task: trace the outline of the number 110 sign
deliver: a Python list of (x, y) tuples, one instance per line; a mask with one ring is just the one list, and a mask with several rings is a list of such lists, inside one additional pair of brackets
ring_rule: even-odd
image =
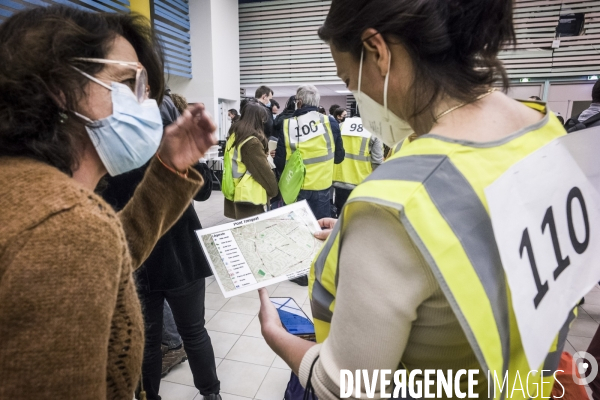
[(600, 150), (600, 143), (572, 146), (574, 141), (596, 139), (582, 132), (557, 139), (517, 163), (485, 190), (496, 240), (510, 289), (514, 309), (522, 341), (529, 364), (532, 369), (539, 369), (549, 351), (554, 339), (574, 306), (600, 279), (600, 196), (598, 190), (590, 180), (590, 176), (597, 175), (598, 163), (577, 163), (578, 157), (589, 159), (589, 154), (583, 153)]

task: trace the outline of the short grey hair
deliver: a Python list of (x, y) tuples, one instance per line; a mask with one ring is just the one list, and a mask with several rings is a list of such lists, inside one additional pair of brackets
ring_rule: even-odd
[(297, 100), (303, 101), (302, 102), (303, 107), (308, 106), (318, 107), (320, 103), (320, 95), (317, 88), (313, 85), (303, 85), (298, 87), (296, 95)]

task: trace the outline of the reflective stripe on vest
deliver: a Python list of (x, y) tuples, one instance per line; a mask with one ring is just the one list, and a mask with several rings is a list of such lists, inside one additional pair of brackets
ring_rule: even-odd
[(255, 180), (247, 169), (242, 160), (241, 147), (254, 137), (253, 135), (249, 137), (236, 147), (232, 147), (235, 140), (235, 133), (233, 133), (228, 140), (226, 146), (226, 151), (230, 152), (234, 151), (231, 158), (232, 162), (232, 174), (235, 187), (234, 202), (240, 202), (249, 203), (257, 205), (265, 205), (267, 202), (266, 190)]
[(388, 155), (388, 159), (390, 158), (397, 153), (398, 153), (404, 144), (404, 143), (408, 143), (410, 142), (409, 138), (407, 138), (399, 142), (392, 147), (391, 147)]
[(291, 118), (284, 121), (284, 137), (286, 149), (286, 161), (290, 158), (293, 152), (298, 148), (301, 153), (304, 165), (306, 166), (306, 173), (304, 183), (302, 189), (307, 190), (320, 190), (327, 189), (332, 186), (333, 178), (334, 144), (334, 140), (329, 121), (326, 117), (315, 111), (308, 113), (314, 116), (313, 120), (317, 123), (322, 124), (325, 129), (325, 133), (297, 145), (292, 139), (294, 133), (290, 131), (289, 127), (292, 119), (297, 121), (298, 117)]
[[(431, 269), (462, 327), (469, 342), (486, 377), (488, 370), (495, 371), (500, 380), (508, 370), (508, 382), (514, 382), (517, 372), (523, 378), (529, 371), (506, 282), (484, 196), (483, 190), (513, 164), (565, 132), (554, 116), (547, 116), (531, 130), (489, 145), (465, 144), (427, 134), (416, 140), (381, 166), (353, 191), (347, 203), (370, 202), (398, 210), (399, 219)], [(327, 337), (334, 308), (338, 274), (339, 236), (349, 212), (346, 206), (340, 220), (315, 261), (309, 276), (309, 292), (318, 341), (322, 342)], [(551, 351), (542, 367), (552, 374), (557, 367), (572, 315), (559, 334)], [(544, 388), (548, 395), (552, 385), (545, 383)], [(535, 389), (530, 378), (530, 392), (535, 394)], [(499, 390), (495, 398), (505, 398)]]
[(362, 136), (342, 135), (345, 152), (345, 156), (344, 161), (340, 164), (334, 165), (334, 170), (333, 181), (354, 185), (361, 183), (372, 171), (371, 158), (371, 153), (369, 145), (370, 138)]

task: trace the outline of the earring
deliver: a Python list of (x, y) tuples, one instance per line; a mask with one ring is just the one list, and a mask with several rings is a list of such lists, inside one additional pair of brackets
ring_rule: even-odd
[(67, 114), (63, 112), (59, 112), (59, 116), (60, 118), (59, 120), (60, 124), (64, 124), (67, 119), (68, 119), (68, 115)]

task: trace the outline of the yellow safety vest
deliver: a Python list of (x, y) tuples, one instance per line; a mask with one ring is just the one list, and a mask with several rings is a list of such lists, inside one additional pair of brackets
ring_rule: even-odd
[(242, 156), (241, 149), (243, 145), (253, 138), (253, 135), (245, 140), (236, 147), (232, 146), (235, 141), (235, 133), (232, 133), (229, 138), (226, 144), (226, 152), (231, 153), (233, 179), (235, 187), (234, 202), (238, 202), (251, 203), (257, 205), (267, 205), (267, 194), (265, 188), (256, 181), (247, 169), (242, 160)]
[(345, 151), (345, 157), (343, 162), (334, 166), (334, 170), (333, 181), (355, 185), (361, 183), (372, 171), (370, 144), (371, 134), (363, 128), (362, 121), (360, 118), (349, 118), (341, 125), (342, 139)]
[[(286, 151), (286, 161), (290, 158), (293, 152), (298, 148), (302, 156), (303, 162), (306, 167), (306, 173), (302, 189), (307, 190), (323, 190), (331, 187), (333, 180), (334, 150), (334, 139), (328, 118), (316, 111), (312, 111), (304, 115), (288, 119), (283, 123), (284, 131), (284, 136)], [(310, 136), (310, 140), (301, 141), (306, 136)]]
[(411, 139), (407, 138), (399, 142), (392, 147), (390, 149), (387, 159), (389, 159), (397, 153), (398, 153), (405, 143), (409, 143)]
[[(368, 202), (398, 209), (398, 222), (403, 225), (427, 262), (462, 326), (486, 378), (489, 371), (495, 372), (501, 382), (507, 370), (511, 389), (518, 372), (525, 386), (525, 378), (530, 371), (521, 342), (509, 291), (495, 240), (483, 190), (514, 164), (556, 138), (565, 134), (564, 128), (553, 114), (548, 114), (537, 129), (488, 145), (471, 145), (433, 135), (424, 135), (413, 141), (381, 166), (353, 191), (347, 202)], [(337, 283), (340, 232), (347, 216), (347, 207), (313, 264), (309, 276), (309, 294), (318, 343), (322, 342), (327, 338), (334, 309)], [(537, 371), (548, 370), (544, 375), (544, 396), (548, 397), (554, 380), (552, 374), (558, 365), (570, 323), (576, 317), (573, 312), (559, 334), (544, 364)], [(524, 103), (532, 108), (546, 112), (544, 104)], [(537, 393), (533, 384), (541, 382), (538, 377), (530, 380), (530, 393)], [(496, 399), (504, 398), (498, 389)]]

